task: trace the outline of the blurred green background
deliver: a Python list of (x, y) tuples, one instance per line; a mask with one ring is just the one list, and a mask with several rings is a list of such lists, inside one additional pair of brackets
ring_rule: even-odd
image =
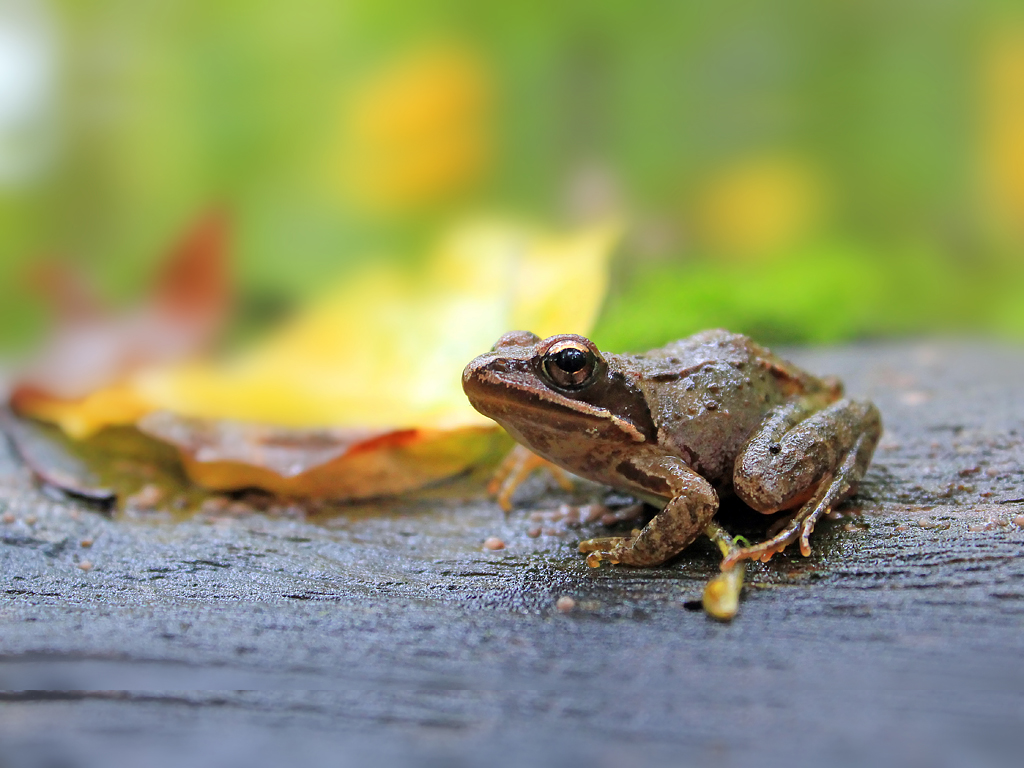
[(611, 349), (639, 349), (713, 325), (749, 332), (766, 342), (800, 342), (953, 331), (1024, 337), (1024, 15), (1019, 2), (894, 0), (694, 3), (654, 2), (487, 3), (306, 0), (0, 0), (0, 351), (26, 349), (44, 332), (44, 313), (25, 285), (32, 265), (57, 256), (82, 266), (105, 296), (124, 301), (141, 291), (170, 246), (200, 213), (217, 204), (231, 210), (238, 307), (232, 339), (249, 337), (324, 285), (369, 259), (415, 260), (446, 224), (477, 211), (509, 211), (558, 230), (618, 212), (627, 223), (608, 300), (594, 339)]

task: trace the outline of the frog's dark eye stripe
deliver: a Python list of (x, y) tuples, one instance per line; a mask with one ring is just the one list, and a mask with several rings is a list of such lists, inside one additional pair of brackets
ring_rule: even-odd
[(586, 345), (574, 340), (567, 340), (552, 346), (543, 357), (543, 372), (550, 381), (558, 387), (566, 389), (575, 389), (583, 387), (592, 380), (597, 366), (597, 359), (593, 351)]

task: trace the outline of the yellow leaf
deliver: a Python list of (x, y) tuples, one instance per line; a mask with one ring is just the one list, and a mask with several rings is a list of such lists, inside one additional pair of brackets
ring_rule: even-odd
[(107, 425), (131, 424), (151, 410), (151, 404), (141, 396), (135, 388), (126, 384), (117, 384), (97, 391), (75, 400), (63, 400), (38, 391), (28, 391), (18, 394), (12, 403), (17, 412), (58, 425), (68, 436), (77, 439), (85, 439)]
[(193, 417), (227, 419), (297, 427), (348, 426), (444, 429), (489, 423), (469, 406), (462, 392), (460, 374), (466, 363), (508, 330), (519, 328), (545, 335), (561, 332), (587, 332), (594, 321), (607, 285), (608, 258), (620, 227), (610, 223), (562, 236), (547, 235), (527, 226), (496, 220), (472, 220), (452, 230), (440, 243), (427, 267), (418, 273), (376, 266), (342, 282), (256, 348), (225, 362), (196, 364), (139, 375), (135, 382), (141, 396), (155, 408)]

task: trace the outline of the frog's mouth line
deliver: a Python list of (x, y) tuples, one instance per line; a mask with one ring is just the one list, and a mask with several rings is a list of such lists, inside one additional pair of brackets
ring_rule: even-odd
[(536, 380), (523, 376), (521, 382), (516, 382), (517, 376), (507, 374), (503, 375), (490, 370), (482, 370), (464, 383), (464, 390), (472, 405), (487, 416), (493, 413), (506, 413), (513, 410), (536, 413), (539, 421), (552, 414), (552, 406), (557, 407), (562, 414), (576, 416), (585, 421), (605, 421), (611, 419), (611, 413), (606, 409), (568, 397), (552, 389), (533, 389)]
[(644, 442), (647, 438), (633, 423), (615, 415), (607, 409), (566, 396), (550, 388), (541, 390), (528, 386), (537, 380), (524, 376), (521, 383), (517, 385), (515, 375), (504, 374), (486, 369), (476, 371), (464, 380), (464, 390), (473, 407), (483, 414), (503, 425), (530, 423), (539, 427), (561, 432), (580, 431), (612, 426), (618, 435), (625, 434), (633, 442)]

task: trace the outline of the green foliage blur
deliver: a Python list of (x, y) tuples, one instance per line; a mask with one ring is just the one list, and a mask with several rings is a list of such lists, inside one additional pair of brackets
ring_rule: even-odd
[(105, 296), (125, 302), (142, 289), (168, 248), (198, 215), (215, 204), (231, 210), (238, 298), (235, 338), (246, 338), (366, 259), (416, 260), (444, 224), (479, 211), (510, 211), (557, 230), (616, 214), (628, 224), (605, 312), (593, 336), (612, 350), (644, 348), (709, 326), (725, 326), (773, 342), (822, 342), (896, 334), (979, 332), (1024, 337), (1024, 14), (1018, 4), (993, 0), (673, 3), (592, 1), (579, 3), (361, 0), (152, 0), (1, 0), (0, 5), (0, 351), (26, 348), (43, 332), (44, 314), (26, 286), (32, 265), (59, 256), (85, 269)]

